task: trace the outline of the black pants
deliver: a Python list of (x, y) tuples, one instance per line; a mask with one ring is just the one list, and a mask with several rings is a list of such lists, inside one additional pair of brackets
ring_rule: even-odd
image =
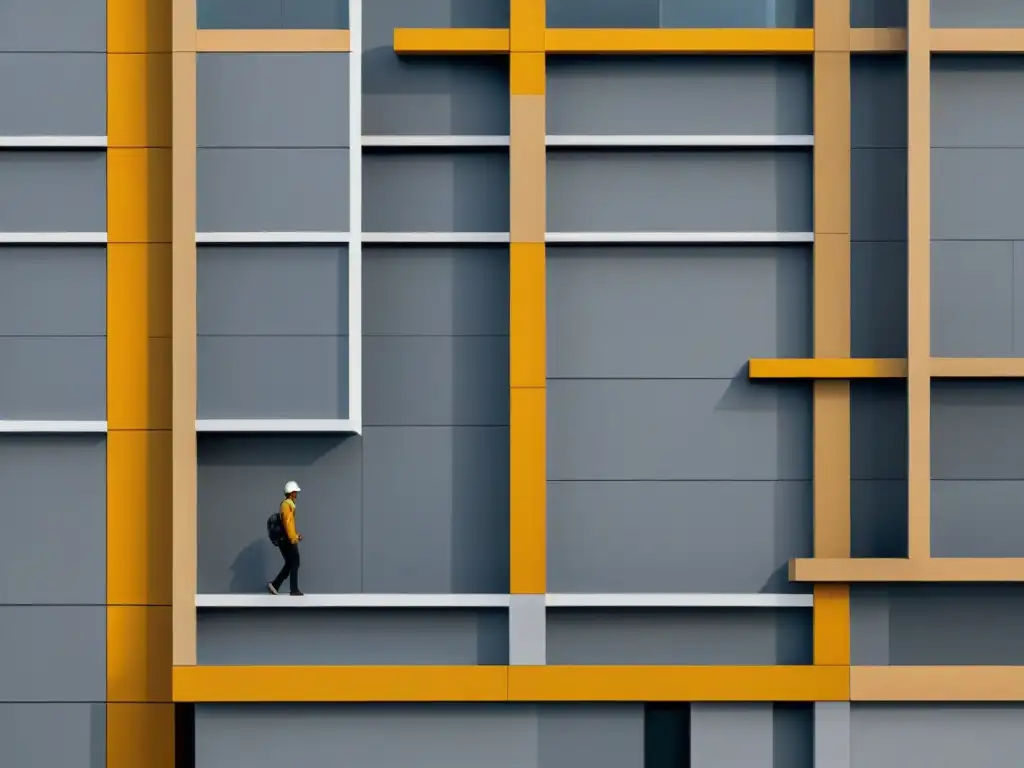
[(289, 582), (290, 592), (294, 594), (299, 592), (298, 579), (298, 572), (300, 565), (300, 558), (299, 549), (297, 544), (293, 544), (289, 541), (285, 541), (279, 547), (281, 553), (284, 559), (284, 565), (272, 583), (275, 589), (279, 590), (285, 579), (289, 577)]

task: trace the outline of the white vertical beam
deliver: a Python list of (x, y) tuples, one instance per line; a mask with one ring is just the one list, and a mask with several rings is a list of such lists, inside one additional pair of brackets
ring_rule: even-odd
[(349, 164), (349, 227), (350, 233), (348, 250), (349, 310), (348, 318), (349, 372), (348, 420), (353, 423), (353, 431), (361, 433), (363, 420), (362, 397), (362, 167), (362, 42), (363, 13), (362, 0), (349, 0), (350, 51), (349, 56), (349, 141), (350, 145)]
[(850, 721), (851, 711), (849, 702), (816, 702), (814, 706), (814, 768), (851, 768), (850, 740)]
[(509, 665), (537, 666), (546, 664), (546, 601), (544, 595), (528, 594), (510, 595), (509, 620)]

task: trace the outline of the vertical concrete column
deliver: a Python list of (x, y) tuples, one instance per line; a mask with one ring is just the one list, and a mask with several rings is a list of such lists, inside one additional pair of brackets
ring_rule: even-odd
[[(544, 45), (545, 25), (545, 0), (512, 0), (510, 24), (510, 431), (510, 590), (513, 595), (542, 597), (546, 591), (546, 317), (545, 250), (546, 210), (545, 100), (546, 74)], [(527, 611), (528, 601), (519, 605), (519, 611)]]
[(170, 277), (171, 273), (171, 34), (167, 4), (156, 0), (109, 0), (107, 8), (107, 209), (108, 213), (107, 284), (107, 666), (106, 768), (171, 768), (174, 764), (174, 710), (171, 687), (171, 511), (170, 507), (171, 443), (170, 381), (171, 367)]
[(850, 740), (850, 702), (819, 702), (814, 705), (814, 768), (851, 768)]
[[(815, 37), (814, 68), (814, 241), (813, 270), (814, 356), (829, 358), (850, 357), (851, 296), (850, 242), (851, 238), (850, 19), (850, 0), (816, 0), (814, 9)], [(814, 557), (846, 558), (850, 556), (851, 505), (850, 454), (850, 383), (846, 381), (815, 381), (813, 387), (813, 453)], [(814, 587), (814, 664), (849, 664), (849, 585), (822, 584)]]
[(531, 595), (511, 595), (509, 614), (509, 664), (523, 666), (546, 665), (546, 599), (544, 595)]
[(755, 703), (713, 704), (695, 703), (691, 705), (690, 728), (691, 768), (774, 768), (774, 720), (772, 704)]
[(931, 79), (930, 0), (908, 0), (908, 42), (907, 53), (908, 85), (908, 170), (907, 177), (908, 327), (907, 348), (908, 370), (908, 543), (910, 559), (927, 559), (931, 553), (930, 506), (931, 500), (931, 317), (930, 312), (931, 224)]

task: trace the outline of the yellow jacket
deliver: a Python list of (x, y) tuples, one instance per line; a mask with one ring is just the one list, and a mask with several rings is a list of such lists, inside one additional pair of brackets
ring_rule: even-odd
[(293, 544), (299, 543), (299, 535), (296, 529), (295, 520), (295, 513), (296, 507), (294, 502), (290, 499), (286, 499), (282, 501), (280, 508), (280, 513), (285, 532), (289, 540)]

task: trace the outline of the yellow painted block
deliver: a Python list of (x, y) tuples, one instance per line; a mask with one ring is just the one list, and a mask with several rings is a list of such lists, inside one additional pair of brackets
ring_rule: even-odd
[(850, 650), (850, 601), (848, 584), (817, 584), (814, 588), (814, 664), (819, 665), (849, 665), (851, 657)]
[(694, 54), (717, 53), (772, 54), (779, 53), (811, 53), (814, 49), (814, 34), (813, 29), (546, 29), (546, 51), (551, 53), (594, 54)]
[(107, 120), (108, 146), (115, 148), (171, 147), (171, 53), (157, 54), (112, 54), (107, 57)]
[(107, 169), (108, 237), (110, 243), (171, 243), (171, 149), (112, 148), (107, 151)]
[(508, 29), (447, 29), (399, 28), (394, 30), (394, 51), (399, 54), (470, 54), (507, 53), (510, 49), (510, 35)]
[(510, 395), (510, 587), (512, 594), (544, 594), (546, 589), (546, 390), (541, 388), (512, 388)]
[(510, 56), (510, 92), (512, 96), (521, 95), (543, 95), (546, 90), (546, 54), (530, 52), (513, 52)]
[(172, 6), (173, 0), (107, 0), (107, 45), (109, 53), (128, 53), (171, 52)]
[(900, 359), (804, 358), (806, 359), (750, 359), (749, 364), (749, 378), (754, 379), (850, 379), (905, 378), (907, 373), (906, 360)]
[(106, 768), (175, 768), (175, 721), (173, 704), (109, 703), (106, 708)]
[(171, 605), (171, 435), (170, 431), (112, 430), (107, 436), (107, 603), (114, 605), (144, 605), (167, 606)]
[(107, 272), (107, 334), (136, 333), (143, 337), (171, 337), (171, 248), (170, 244), (116, 243), (108, 246)]
[(546, 387), (546, 268), (545, 245), (541, 243), (512, 243), (510, 247), (510, 324), (509, 328), (510, 360), (510, 383), (512, 387)]
[(546, 0), (511, 0), (510, 15), (510, 47), (513, 52), (522, 51), (543, 52), (545, 48)]
[(109, 430), (142, 429), (165, 430), (171, 429), (171, 373), (172, 369), (171, 338), (147, 338), (140, 333), (131, 333), (127, 331), (107, 336), (107, 365), (108, 385), (107, 419)]
[(113, 702), (139, 703), (144, 702), (171, 702), (171, 609), (167, 607), (139, 606), (107, 606), (107, 700)]

